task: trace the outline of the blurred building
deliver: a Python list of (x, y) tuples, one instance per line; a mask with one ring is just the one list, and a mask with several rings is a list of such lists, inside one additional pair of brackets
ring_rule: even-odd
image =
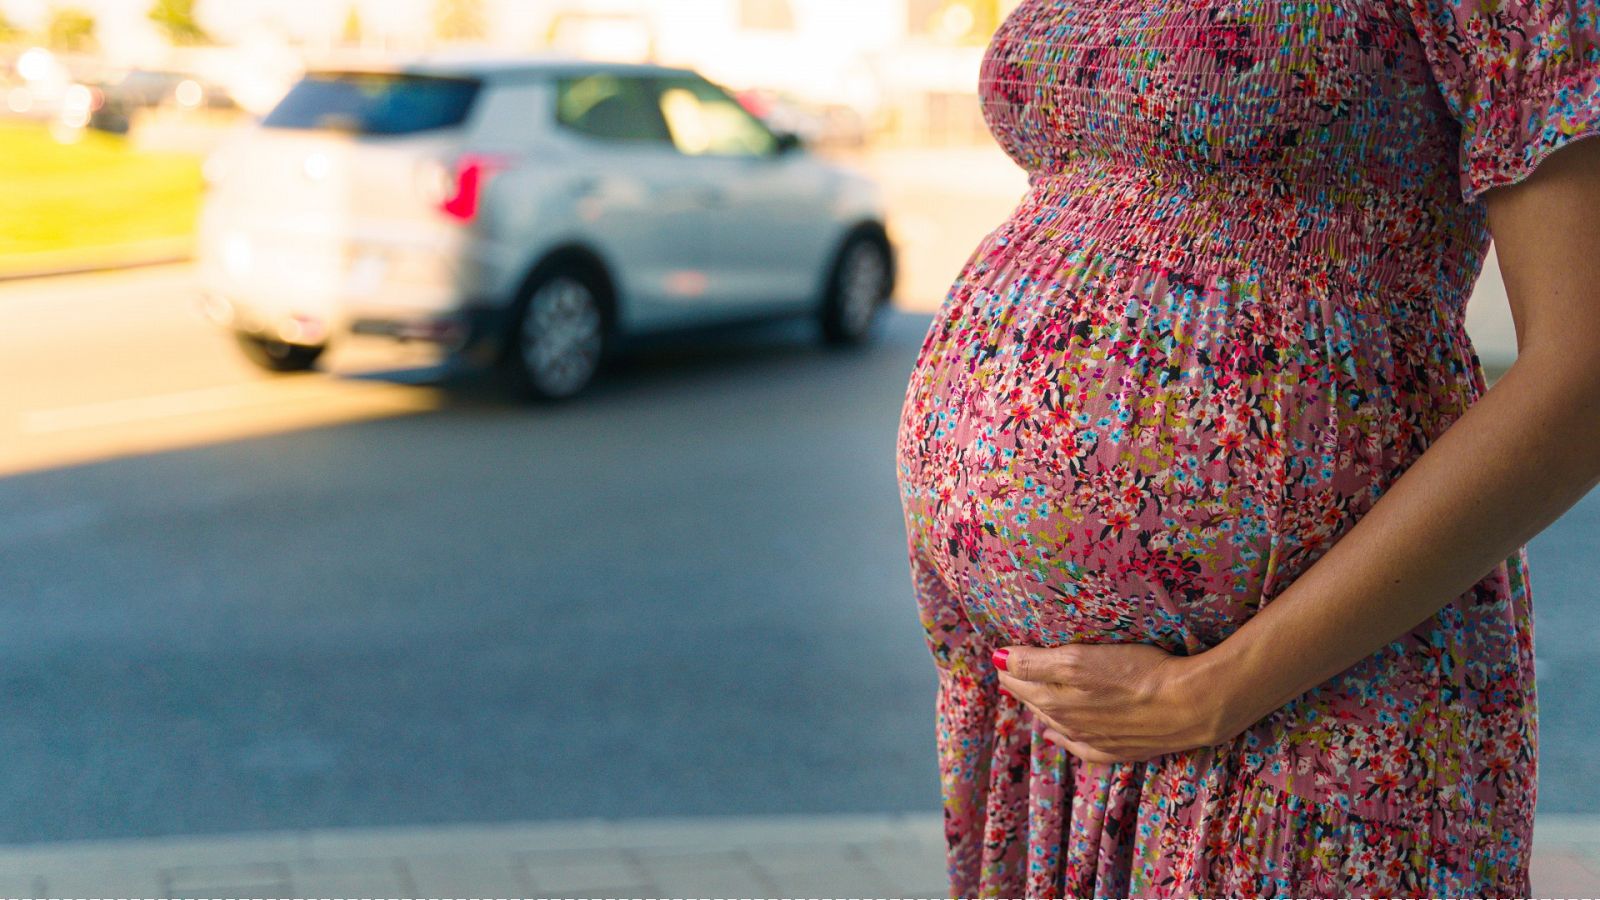
[(875, 138), (916, 143), (960, 143), (989, 140), (975, 101), (978, 67), (987, 38), (1018, 0), (571, 0), (554, 4), (545, 28), (547, 47), (584, 56), (645, 59), (692, 66), (733, 88), (771, 90), (806, 105), (856, 113)]
[[(171, 48), (149, 21), (150, 0), (75, 0), (72, 5), (95, 17), (98, 55), (111, 65), (198, 70), (228, 87), (248, 111), (263, 112), (284, 91), (304, 62), (336, 59), (353, 51), (373, 55), (417, 53), (445, 44), (499, 53), (553, 51), (600, 58), (649, 60), (688, 65), (787, 114), (816, 128), (854, 129), (880, 140), (922, 144), (988, 141), (976, 100), (977, 69), (989, 35), (1019, 0), (198, 0), (195, 15), (219, 47)], [(0, 12), (22, 27), (38, 32), (56, 7), (48, 0), (0, 0)], [(474, 23), (466, 29), (445, 28), (451, 17)]]

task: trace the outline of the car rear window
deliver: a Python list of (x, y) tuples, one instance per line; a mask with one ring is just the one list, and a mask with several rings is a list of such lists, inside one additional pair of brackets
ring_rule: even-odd
[(265, 128), (335, 130), (367, 135), (401, 135), (459, 126), (466, 118), (482, 84), (474, 79), (383, 73), (315, 73), (303, 77), (262, 121)]

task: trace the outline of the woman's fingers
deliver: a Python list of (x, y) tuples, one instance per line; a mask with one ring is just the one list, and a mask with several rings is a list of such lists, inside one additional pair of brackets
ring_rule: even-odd
[(998, 648), (992, 656), (997, 670), (1027, 681), (1069, 683), (1079, 674), (1079, 663), (1083, 648), (1075, 643), (1046, 648), (1023, 646), (1013, 646)]
[(1093, 763), (1138, 762), (1146, 761), (1160, 755), (1165, 751), (1148, 748), (1137, 750), (1120, 751), (1103, 749), (1085, 740), (1078, 740), (1068, 737), (1055, 727), (1047, 727), (1042, 732), (1048, 741), (1064, 748), (1075, 757), (1084, 761)]
[(997, 687), (1026, 707), (1038, 726), (1077, 758), (1097, 762), (1135, 762), (1206, 743), (1204, 726), (1187, 691), (1166, 689), (1176, 657), (1154, 646), (1134, 644), (1072, 644), (1050, 648), (1011, 647), (996, 655)]
[(1071, 689), (1069, 686), (1052, 682), (1028, 680), (1011, 673), (1003, 671), (997, 671), (999, 686), (1017, 698), (1037, 706), (1048, 705), (1052, 698), (1058, 698)]
[(1047, 714), (1061, 720), (1068, 720), (1074, 709), (1073, 699), (1081, 693), (1070, 687), (1056, 683), (1027, 681), (1004, 672), (999, 672), (999, 688), (1043, 715)]
[(1030, 705), (1029, 709), (1036, 722), (1043, 727), (1044, 732), (1047, 736), (1053, 734), (1063, 740), (1071, 743), (1075, 754), (1086, 753), (1094, 755), (1101, 761), (1111, 761), (1114, 757), (1108, 755), (1110, 751), (1096, 749), (1103, 739), (1101, 735), (1085, 733), (1081, 729), (1070, 723), (1053, 717), (1049, 714)]
[(1070, 739), (1054, 728), (1046, 728), (1043, 733), (1047, 740), (1064, 748), (1075, 757), (1086, 762), (1097, 763), (1111, 763), (1121, 761), (1113, 755), (1103, 752), (1081, 742)]

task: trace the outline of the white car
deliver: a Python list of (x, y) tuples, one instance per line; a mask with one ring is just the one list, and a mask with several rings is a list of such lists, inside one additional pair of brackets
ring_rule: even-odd
[(722, 88), (689, 70), (649, 65), (524, 58), (513, 62), (416, 62), (386, 70), (309, 71), (271, 112), (209, 158), (198, 250), (205, 309), (257, 363), (276, 372), (311, 368), (330, 341), (349, 334), (435, 342), (468, 363), (497, 365), (530, 397), (559, 400), (582, 391), (619, 344), (630, 336), (737, 319), (810, 314), (829, 343), (861, 343), (893, 290), (895, 262), (881, 190), (861, 173), (811, 156), (795, 138), (769, 128)]

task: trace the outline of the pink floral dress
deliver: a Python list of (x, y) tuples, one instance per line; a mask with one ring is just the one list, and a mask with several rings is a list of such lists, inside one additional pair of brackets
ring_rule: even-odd
[(920, 617), (938, 671), (937, 732), (952, 896), (1292, 895), (1526, 896), (1536, 780), (1536, 719), (1529, 579), (1523, 548), (1427, 621), (1226, 743), (1134, 764), (1086, 764), (1045, 740), (1027, 708), (998, 694), (989, 652), (997, 645), (1138, 640), (1188, 655), (1216, 645), (1316, 561), (1487, 387), (1462, 317), (1489, 242), (1482, 192), (1524, 178), (1557, 147), (1600, 132), (1600, 0), (1023, 0), (994, 35), (980, 69), (982, 111), (997, 142), (1028, 174), (1028, 193), (974, 251), (931, 323), (909, 381), (897, 435), (897, 470)]

